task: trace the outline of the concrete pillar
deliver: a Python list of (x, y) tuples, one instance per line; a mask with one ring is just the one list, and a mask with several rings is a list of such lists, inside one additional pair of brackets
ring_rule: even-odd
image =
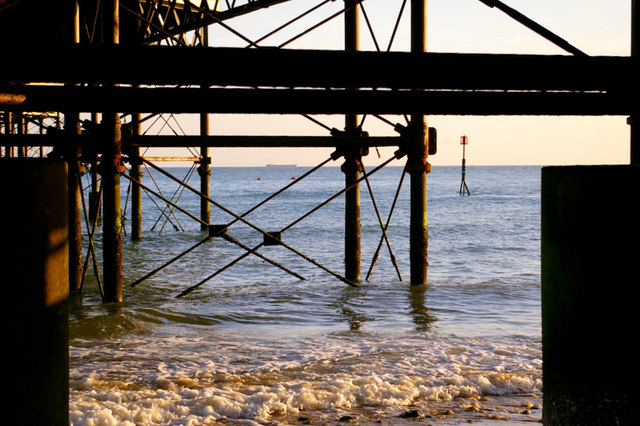
[(640, 325), (638, 313), (639, 285), (637, 244), (640, 239), (640, 227), (636, 188), (640, 180), (640, 166), (576, 166), (572, 167), (547, 167), (542, 169), (542, 332), (543, 354), (543, 421), (548, 425), (587, 424), (640, 424), (640, 371), (637, 367), (637, 330)]
[(4, 225), (0, 258), (1, 282), (6, 293), (4, 335), (8, 337), (4, 361), (8, 367), (6, 381), (12, 389), (4, 395), (3, 424), (69, 425), (68, 297), (69, 293), (68, 256), (67, 173), (66, 162), (46, 159), (2, 159), (0, 161), (0, 197), (3, 201), (0, 217)]

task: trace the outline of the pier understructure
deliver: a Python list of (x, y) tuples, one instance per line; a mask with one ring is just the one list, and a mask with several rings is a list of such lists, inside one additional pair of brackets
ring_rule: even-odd
[[(393, 159), (405, 160), (411, 187), (411, 285), (427, 284), (426, 176), (429, 170), (428, 156), (436, 153), (436, 130), (427, 127), (426, 115), (635, 115), (632, 57), (591, 57), (499, 1), (485, 1), (568, 52), (559, 56), (437, 53), (426, 53), (426, 0), (399, 1), (394, 10), (394, 31), (385, 50), (381, 47), (366, 11), (369, 1), (346, 0), (319, 22), (308, 26), (275, 47), (269, 44), (274, 35), (310, 14), (328, 6), (326, 1), (314, 3), (260, 39), (251, 39), (233, 28), (234, 21), (294, 1), (272, 0), (236, 1), (130, 0), (88, 1), (65, 1), (63, 8), (43, 2), (5, 1), (0, 11), (5, 59), (0, 81), (3, 157), (49, 156), (63, 158), (69, 165), (70, 257), (70, 290), (81, 288), (82, 266), (81, 210), (83, 198), (77, 181), (86, 166), (93, 176), (87, 216), (93, 221), (101, 214), (103, 230), (103, 285), (105, 302), (121, 301), (123, 276), (120, 179), (133, 182), (130, 237), (141, 238), (140, 191), (154, 192), (141, 184), (142, 166), (167, 173), (139, 152), (150, 147), (193, 147), (201, 188), (187, 187), (202, 198), (200, 214), (187, 213), (213, 236), (229, 237), (224, 226), (209, 224), (211, 207), (227, 210), (210, 197), (210, 149), (220, 147), (335, 147), (328, 162), (341, 159), (345, 180), (345, 273), (327, 271), (346, 283), (356, 286), (360, 280), (360, 183), (379, 168), (364, 172), (363, 158), (371, 147), (397, 146)], [(325, 126), (327, 136), (218, 136), (210, 134), (208, 114), (297, 114), (323, 125), (317, 116), (344, 115), (344, 129)], [(344, 35), (344, 49), (293, 49), (288, 46), (314, 29), (341, 18)], [(199, 134), (150, 135), (140, 130), (149, 120), (176, 114), (198, 115), (200, 122)], [(215, 25), (239, 40), (243, 47), (211, 47), (209, 31)], [(389, 122), (397, 136), (371, 136), (363, 126), (366, 116)], [(226, 211), (238, 222), (243, 222), (264, 234), (265, 242), (277, 239), (279, 244), (304, 257), (288, 244), (254, 225), (238, 213)], [(402, 22), (409, 21), (410, 46), (394, 48), (394, 38)], [(377, 48), (373, 51), (360, 51), (360, 32), (370, 34)], [(404, 121), (390, 121), (385, 115), (403, 116)], [(380, 219), (383, 238), (387, 244), (384, 222)], [(247, 250), (247, 254), (258, 254), (259, 247)], [(496, 73), (497, 69), (509, 69), (510, 73)], [(46, 48), (33, 50), (47, 40)]]
[[(627, 116), (631, 128), (630, 165), (640, 162), (637, 125), (638, 118), (637, 0), (632, 0), (632, 54), (628, 56), (591, 56), (499, 0), (478, 0), (565, 50), (563, 55), (534, 55), (435, 53), (426, 51), (426, 0), (385, 1), (391, 32), (384, 42), (376, 31), (376, 22), (367, 11), (375, 9), (375, 0), (306, 1), (280, 0), (71, 0), (56, 2), (41, 0), (0, 0), (0, 44), (3, 53), (0, 81), (0, 169), (35, 156), (67, 162), (69, 292), (79, 291), (90, 263), (97, 265), (92, 239), (99, 218), (103, 227), (102, 274), (98, 273), (104, 302), (123, 301), (122, 237), (121, 180), (132, 182), (129, 238), (141, 239), (141, 195), (144, 191), (200, 223), (207, 236), (190, 251), (213, 238), (222, 238), (245, 249), (244, 256), (255, 255), (292, 274), (296, 273), (260, 254), (261, 246), (278, 244), (353, 287), (361, 283), (360, 234), (360, 187), (363, 182), (374, 199), (367, 177), (394, 160), (402, 162), (410, 179), (410, 284), (427, 285), (427, 246), (426, 181), (430, 166), (427, 157), (436, 154), (437, 132), (427, 125), (427, 115)], [(245, 217), (249, 212), (233, 212), (216, 200), (210, 189), (212, 149), (249, 147), (330, 148), (333, 153), (297, 181), (329, 163), (340, 161), (345, 180), (344, 189), (334, 196), (345, 195), (344, 271), (335, 271), (287, 244), (283, 234), (293, 224), (278, 231), (260, 229)], [(209, 127), (210, 114), (297, 115), (322, 128), (324, 136), (295, 136), (216, 135)], [(170, 174), (143, 153), (147, 148), (189, 147), (201, 182), (197, 188)], [(192, 213), (142, 183), (143, 168), (165, 175), (201, 198), (200, 212)], [(151, 121), (168, 121), (180, 116), (196, 117), (200, 125), (196, 134), (149, 134)], [(337, 22), (342, 33), (335, 36), (342, 44), (310, 49), (293, 47), (319, 29)], [(261, 244), (250, 248), (227, 232), (234, 223), (243, 223), (265, 236)], [(395, 147), (392, 155), (377, 167), (364, 168), (368, 152), (379, 147)], [(298, 13), (279, 22), (261, 21), (260, 14), (286, 7), (296, 5)], [(272, 28), (263, 36), (246, 35), (237, 24), (248, 18)], [(371, 120), (381, 120), (393, 130), (393, 136), (369, 134), (365, 124)], [(211, 208), (220, 209), (234, 218), (229, 224), (210, 224)], [(395, 258), (386, 236), (386, 223), (377, 210), (381, 231), (380, 241)], [(168, 264), (180, 261), (181, 254), (129, 284), (136, 286)], [(323, 117), (345, 116), (342, 127), (323, 125)], [(80, 184), (83, 173), (92, 174), (88, 198)], [(395, 37), (404, 31), (409, 45), (399, 46)], [(262, 202), (256, 208), (295, 184), (295, 180)], [(206, 279), (184, 290), (182, 297), (205, 283)], [(371, 49), (361, 49), (361, 39), (366, 36)]]
[[(496, 115), (633, 115), (635, 97), (629, 92), (634, 70), (631, 57), (591, 57), (499, 1), (486, 1), (570, 53), (563, 56), (426, 53), (426, 0), (397, 1), (394, 28), (387, 49), (380, 48), (366, 11), (369, 1), (344, 0), (334, 13), (275, 47), (268, 44), (273, 35), (327, 4), (319, 1), (260, 39), (252, 39), (233, 29), (233, 21), (288, 2), (282, 0), (224, 1), (149, 0), (93, 1), (66, 1), (63, 8), (43, 2), (5, 1), (0, 11), (5, 59), (0, 84), (4, 157), (59, 156), (69, 164), (69, 204), (71, 232), (70, 290), (81, 288), (81, 199), (77, 178), (86, 164), (94, 176), (89, 202), (90, 218), (96, 219), (98, 198), (102, 205), (104, 276), (104, 301), (122, 301), (122, 231), (120, 197), (121, 177), (133, 182), (131, 238), (141, 238), (140, 192), (147, 189), (140, 183), (143, 164), (167, 174), (139, 151), (149, 147), (195, 147), (201, 188), (188, 187), (202, 198), (200, 215), (194, 216), (210, 234), (227, 236), (226, 227), (209, 226), (210, 207), (226, 209), (210, 197), (210, 149), (218, 147), (333, 147), (332, 162), (342, 158), (345, 177), (345, 273), (329, 272), (352, 286), (360, 282), (360, 184), (373, 170), (365, 172), (362, 159), (371, 147), (396, 146), (395, 159), (405, 158), (411, 186), (411, 284), (427, 284), (426, 176), (429, 171), (428, 155), (436, 153), (436, 131), (427, 127), (425, 117), (429, 114)], [(211, 136), (208, 113), (227, 114), (298, 114), (318, 122), (317, 115), (344, 115), (344, 129), (326, 128), (327, 136)], [(317, 27), (340, 18), (344, 29), (344, 50), (293, 49), (288, 46)], [(199, 135), (150, 135), (140, 129), (153, 117), (173, 114), (192, 114), (201, 117)], [(210, 47), (209, 34), (211, 26), (222, 27), (245, 47)], [(398, 136), (371, 136), (362, 126), (366, 116), (388, 121)], [(409, 14), (410, 46), (403, 51), (392, 50), (394, 35), (405, 14)], [(360, 51), (361, 17), (375, 42), (376, 51)], [(230, 212), (236, 220), (254, 227), (272, 242), (274, 236), (247, 221), (239, 213)], [(392, 114), (406, 118), (404, 122), (392, 122), (382, 116)], [(279, 243), (302, 256), (296, 250), (279, 239)], [(47, 39), (46, 48), (33, 49)], [(509, 74), (494, 71), (509, 68)], [(246, 252), (256, 255), (259, 247)], [(380, 219), (383, 238), (386, 230)]]

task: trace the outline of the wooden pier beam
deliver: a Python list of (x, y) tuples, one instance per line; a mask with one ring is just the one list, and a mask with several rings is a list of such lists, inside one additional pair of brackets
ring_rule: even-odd
[[(426, 122), (424, 114), (412, 114), (409, 126), (408, 156), (407, 161), (408, 171), (410, 175), (410, 273), (410, 285), (427, 285), (427, 254), (428, 244), (426, 195), (427, 197), (426, 176), (429, 170), (429, 165), (427, 161), (428, 153), (428, 135)], [(426, 0), (411, 0), (411, 52), (416, 53), (426, 52)]]
[[(361, 169), (361, 150), (357, 148), (344, 150), (344, 162), (341, 169), (345, 175), (345, 187), (352, 187), (345, 192), (345, 242), (344, 246), (345, 278), (350, 281), (356, 283), (361, 280), (361, 235), (360, 212), (360, 190), (359, 181)], [(344, 28), (345, 44), (345, 51), (352, 52), (359, 50), (359, 2), (355, 0), (345, 0), (345, 24)], [(354, 135), (359, 133), (358, 122), (358, 114), (346, 114), (345, 119), (345, 135)]]

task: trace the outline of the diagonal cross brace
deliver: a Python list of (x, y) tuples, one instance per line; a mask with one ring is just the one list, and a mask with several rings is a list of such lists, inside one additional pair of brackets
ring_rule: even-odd
[(517, 21), (558, 46), (564, 50), (577, 56), (588, 56), (588, 55), (575, 47), (562, 38), (542, 26), (519, 12), (498, 0), (479, 0), (491, 8), (496, 7)]

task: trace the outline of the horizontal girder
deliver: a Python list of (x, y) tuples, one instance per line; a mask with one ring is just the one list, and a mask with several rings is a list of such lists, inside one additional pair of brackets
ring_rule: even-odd
[[(636, 107), (637, 57), (593, 57), (530, 55), (321, 51), (315, 50), (163, 47), (159, 46), (123, 47), (76, 46), (57, 50), (44, 50), (37, 55), (18, 49), (6, 52), (5, 58), (12, 58), (0, 72), (0, 110), (30, 111), (218, 113), (313, 114), (406, 114), (410, 113), (464, 115), (629, 115)], [(38, 82), (48, 85), (31, 85)]]
[(414, 113), (432, 115), (628, 115), (638, 108), (631, 90), (624, 92), (524, 91), (376, 90), (275, 89), (221, 88), (204, 89), (198, 88), (152, 88), (64, 86), (26, 86), (13, 90), (24, 95), (24, 102), (6, 105), (0, 109), (15, 111), (65, 111), (88, 112), (115, 111), (126, 113), (163, 113), (300, 114), (407, 114)]
[[(361, 148), (391, 146), (398, 146), (402, 144), (399, 136), (357, 136), (353, 137), (345, 136), (240, 136), (235, 135), (211, 136), (179, 135), (181, 136), (156, 135), (146, 136), (125, 136), (123, 142), (124, 147), (155, 147), (166, 148), (192, 146), (219, 148), (296, 148), (305, 147), (328, 148)], [(63, 131), (54, 131), (46, 134), (14, 134), (10, 135), (0, 134), (0, 146), (44, 146), (67, 147), (80, 146), (95, 147), (100, 140), (91, 134), (70, 135)]]
[(477, 54), (306, 50), (259, 48), (209, 48), (150, 46), (128, 47), (78, 46), (53, 50), (43, 49), (36, 54), (26, 49), (3, 48), (3, 56), (8, 59), (0, 71), (0, 83), (26, 83), (37, 82), (91, 84), (238, 86), (364, 88), (482, 90), (628, 90), (637, 77), (637, 58), (625, 57), (585, 57), (554, 55)]

